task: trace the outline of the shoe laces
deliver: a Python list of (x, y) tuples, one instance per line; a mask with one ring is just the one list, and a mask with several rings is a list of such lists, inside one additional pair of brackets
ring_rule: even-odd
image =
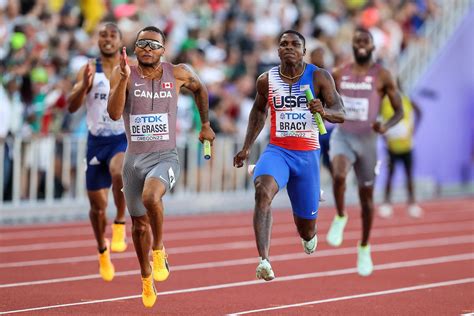
[(261, 260), (259, 264), (259, 269), (261, 270), (265, 270), (269, 271), (273, 269), (272, 268), (270, 262), (268, 260), (264, 259), (265, 260)]
[(100, 254), (99, 259), (99, 265), (104, 268), (110, 266), (110, 260), (109, 256), (104, 253), (105, 254)]
[(359, 248), (358, 251), (359, 255), (365, 258), (366, 257), (370, 257), (371, 252), (370, 247), (369, 245), (365, 246), (360, 246), (359, 244)]
[(142, 278), (143, 282), (143, 294), (146, 296), (150, 296), (154, 294), (155, 292), (154, 286), (153, 283), (153, 279), (151, 275), (150, 277), (144, 278)]
[(113, 243), (122, 242), (124, 238), (125, 226), (126, 225), (114, 225), (112, 237), (112, 241)]
[(309, 250), (313, 249), (315, 245), (315, 240), (314, 238), (308, 241), (304, 241), (305, 243), (306, 248)]
[(153, 251), (153, 258), (154, 268), (158, 270), (165, 269), (166, 267), (166, 261), (168, 257), (167, 253), (166, 255), (164, 248), (163, 250), (157, 250)]

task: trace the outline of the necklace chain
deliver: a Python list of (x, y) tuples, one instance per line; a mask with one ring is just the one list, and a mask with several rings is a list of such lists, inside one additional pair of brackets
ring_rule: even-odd
[(301, 73), (295, 76), (291, 77), (286, 75), (282, 73), (281, 68), (280, 66), (279, 68), (279, 72), (280, 76), (281, 76), (287, 79), (292, 80), (293, 80), (299, 77), (304, 73), (306, 66), (306, 64), (305, 64), (303, 69)]
[(143, 70), (139, 64), (137, 65), (139, 70), (141, 79), (149, 78), (150, 77), (154, 75), (154, 71), (158, 69), (160, 67), (158, 66), (155, 68), (153, 70), (150, 74), (146, 75), (144, 75)]

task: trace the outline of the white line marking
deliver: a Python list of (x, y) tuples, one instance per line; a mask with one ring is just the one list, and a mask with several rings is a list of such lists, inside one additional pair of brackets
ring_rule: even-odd
[[(71, 222), (58, 224), (54, 223), (49, 225), (28, 226), (23, 230), (6, 230), (5, 227), (0, 227), (0, 241), (14, 239), (12, 240), (33, 238), (40, 237), (50, 237), (69, 236), (71, 231), (75, 235), (90, 235), (90, 223), (82, 221), (80, 222)], [(221, 216), (216, 218), (196, 219), (192, 216), (174, 218), (169, 220), (165, 218), (165, 223), (167, 230), (172, 229), (178, 231), (193, 229), (232, 226), (236, 226), (236, 219), (240, 213), (236, 213), (234, 218), (228, 221), (227, 216)], [(251, 218), (251, 214), (247, 212), (250, 220)], [(245, 222), (245, 220), (241, 220), (242, 226)], [(127, 226), (131, 225), (131, 223), (127, 221)], [(194, 218), (190, 222), (189, 218)], [(29, 227), (31, 229), (25, 229)]]
[[(246, 236), (253, 236), (253, 230), (249, 224), (241, 227), (205, 230), (186, 232), (179, 232), (169, 233), (165, 235), (166, 241), (171, 241), (193, 239), (200, 239), (211, 238), (217, 236), (225, 237)], [(87, 240), (67, 241), (60, 242), (30, 243), (23, 245), (6, 246), (0, 247), (0, 253), (12, 253), (38, 251), (43, 250), (76, 248), (87, 247), (96, 247), (96, 242), (92, 239)], [(405, 231), (417, 234), (426, 227), (427, 230), (434, 229), (433, 232), (437, 232), (435, 226), (437, 223), (426, 223), (423, 225), (410, 225), (402, 227), (398, 226), (394, 227), (378, 227), (373, 229), (371, 233), (373, 237), (380, 236), (384, 236), (391, 233), (397, 236), (400, 231)], [(295, 232), (294, 225), (284, 224), (278, 224), (273, 226), (272, 232), (277, 233)], [(451, 225), (460, 224), (465, 225), (466, 229), (471, 230), (474, 224), (471, 220), (464, 219), (457, 221), (450, 221)], [(350, 231), (345, 233), (345, 238), (351, 234), (360, 234), (358, 229), (357, 231)], [(449, 225), (444, 217), (439, 225)], [(469, 227), (467, 223), (471, 223)]]
[[(192, 228), (198, 226), (204, 225), (209, 222), (216, 223), (220, 222), (224, 225), (250, 213), (248, 209), (236, 212), (224, 214), (222, 213), (217, 213), (210, 216), (193, 215), (185, 216), (169, 216), (166, 220), (167, 227), (173, 226), (187, 228)], [(84, 220), (73, 222), (62, 222), (29, 224), (25, 224), (9, 226), (0, 226), (0, 241), (6, 235), (18, 233), (20, 235), (27, 232), (36, 231), (40, 229), (45, 231), (57, 229), (63, 229), (66, 227), (75, 227), (82, 226), (86, 228), (90, 228), (90, 223)], [(429, 211), (429, 215), (449, 212), (450, 215), (460, 213), (471, 212), (473, 208), (468, 206), (472, 204), (474, 199), (465, 198), (456, 200), (448, 199), (439, 200), (441, 199), (423, 201), (421, 205), (425, 210)], [(274, 210), (276, 213), (291, 212), (288, 208), (279, 208)], [(358, 206), (350, 206), (348, 212), (358, 212)], [(393, 205), (397, 209), (406, 207), (401, 203), (397, 203)], [(320, 211), (329, 211), (333, 212), (333, 208), (327, 207), (322, 207)], [(218, 216), (218, 219), (212, 216)], [(189, 221), (190, 218), (194, 220)], [(431, 208), (437, 208), (434, 210)]]
[[(447, 232), (457, 232), (465, 230), (471, 230), (473, 223), (468, 221), (464, 221), (460, 223), (451, 222), (440, 224), (431, 224), (414, 226), (410, 226), (394, 228), (377, 228), (372, 230), (371, 234), (372, 238), (377, 237), (399, 236), (415, 234), (418, 235), (423, 234)], [(247, 249), (255, 247), (255, 242), (253, 241), (247, 241), (230, 243), (208, 244), (194, 246), (172, 247), (168, 249), (168, 254), (182, 254), (209, 251), (226, 251), (232, 249)], [(25, 267), (32, 266), (94, 261), (98, 260), (96, 255), (90, 255), (88, 256), (80, 256), (63, 258), (47, 259), (40, 259), (31, 261), (27, 261), (0, 263), (0, 268)], [(272, 245), (277, 246), (290, 244), (294, 242), (294, 237), (287, 237), (283, 238), (276, 238), (272, 239)], [(135, 258), (135, 252), (129, 250), (129, 252), (113, 254), (113, 260), (119, 259)], [(344, 235), (345, 240), (354, 240), (360, 237), (360, 231), (347, 231)], [(280, 233), (285, 232), (290, 232), (293, 234), (294, 229), (290, 226), (286, 231), (282, 226)], [(319, 235), (320, 240), (324, 239), (325, 235)], [(74, 250), (80, 245), (74, 244)], [(167, 241), (173, 236), (168, 236)], [(27, 246), (24, 251), (28, 251)], [(49, 242), (47, 245), (53, 244)]]
[(241, 315), (262, 312), (284, 309), (309, 305), (313, 305), (332, 302), (376, 296), (386, 295), (406, 292), (441, 287), (463, 284), (470, 283), (474, 282), (474, 278), (466, 278), (462, 279), (440, 282), (425, 284), (414, 286), (399, 288), (388, 290), (372, 292), (360, 294), (338, 297), (320, 300), (280, 306), (251, 310), (229, 314), (227, 316)]
[[(450, 245), (472, 243), (474, 242), (474, 236), (470, 235), (464, 235), (462, 236), (430, 239), (382, 244), (378, 244), (371, 245), (372, 249), (372, 253), (377, 252), (421, 248), (445, 246)], [(310, 257), (306, 254), (301, 252), (272, 256), (271, 262), (294, 260), (314, 259), (318, 259), (322, 257), (326, 257), (353, 254), (357, 251), (355, 247), (348, 247), (346, 248), (330, 249), (317, 251), (316, 256)], [(257, 258), (244, 258), (242, 259), (228, 260), (213, 262), (208, 262), (184, 265), (176, 266), (172, 266), (172, 271), (186, 271), (200, 269), (206, 269), (233, 266), (238, 266), (248, 264), (255, 264)], [(77, 276), (43, 280), (22, 282), (17, 283), (1, 284), (0, 288), (6, 288), (56, 283), (80, 281), (90, 279), (101, 279), (100, 275), (96, 274), (88, 274), (90, 275)], [(140, 270), (129, 270), (115, 273), (115, 278), (123, 276), (138, 275)]]
[[(389, 264), (376, 265), (375, 269), (379, 271), (384, 270), (419, 266), (470, 260), (474, 260), (474, 254), (470, 253), (456, 255), (425, 259), (389, 263)], [(215, 285), (192, 288), (183, 289), (163, 292), (159, 292), (158, 295), (170, 295), (204, 291), (221, 289), (226, 288), (239, 287), (253, 285), (265, 284), (265, 282), (258, 280), (254, 280), (250, 281), (246, 281), (220, 284)], [(73, 306), (93, 304), (141, 298), (141, 295), (131, 295), (133, 296), (128, 296), (105, 299), (83, 302), (79, 302), (38, 307), (0, 312), (0, 314), (17, 313), (41, 310), (60, 308)], [(356, 268), (348, 268), (337, 270), (302, 274), (279, 277), (272, 281), (272, 283), (314, 278), (318, 278), (326, 276), (332, 276), (356, 273)], [(474, 278), (470, 278), (462, 280), (473, 280)]]
[[(0, 241), (31, 239), (39, 238), (52, 237), (92, 236), (90, 224), (86, 223), (86, 225), (81, 224), (80, 227), (71, 225), (70, 229), (62, 227), (47, 229), (18, 231), (10, 232), (0, 232)], [(231, 226), (249, 227), (251, 221), (246, 224), (243, 220), (239, 224), (232, 220), (229, 221), (221, 219), (213, 220), (209, 219), (200, 223), (195, 221), (181, 222), (174, 221), (170, 223), (165, 221), (166, 230), (175, 232), (182, 231), (188, 234), (190, 229), (199, 229), (201, 232), (203, 228), (221, 228)], [(414, 224), (412, 218), (404, 218), (399, 221), (378, 221), (378, 227), (391, 227), (403, 224)], [(423, 223), (430, 223), (445, 222), (447, 217), (446, 214), (441, 213), (432, 215), (428, 218), (423, 219)], [(471, 209), (460, 210), (458, 209), (449, 214), (449, 220), (453, 220), (453, 216), (471, 213)], [(276, 225), (280, 225), (293, 223), (291, 218), (286, 219), (280, 222), (275, 222)], [(327, 219), (323, 220), (319, 219), (317, 224), (324, 226), (325, 223), (329, 223), (332, 219)], [(126, 226), (131, 226), (128, 222)], [(472, 220), (472, 217), (467, 220)]]

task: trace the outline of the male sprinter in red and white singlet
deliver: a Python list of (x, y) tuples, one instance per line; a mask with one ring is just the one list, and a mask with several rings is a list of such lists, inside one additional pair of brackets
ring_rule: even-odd
[[(335, 88), (334, 81), (328, 72), (313, 65), (304, 63), (302, 58), (305, 54), (305, 38), (297, 31), (289, 30), (282, 33), (279, 39), (278, 53), (281, 61), (280, 66), (275, 67), (264, 73), (257, 80), (257, 94), (250, 114), (246, 137), (242, 150), (234, 158), (234, 166), (242, 168), (244, 161), (248, 158), (251, 147), (264, 125), (269, 107), (271, 114), (271, 132), (270, 143), (257, 162), (253, 176), (255, 187), (254, 227), (258, 252), (260, 257), (256, 272), (257, 278), (269, 281), (275, 277), (269, 261), (269, 249), (272, 220), (271, 203), (278, 191), (286, 187), (292, 205), (294, 220), (303, 245), (304, 251), (309, 254), (315, 251), (317, 245), (316, 224), (318, 213), (320, 179), (318, 130), (311, 113), (318, 113), (326, 120), (339, 123), (343, 122), (344, 113), (342, 101)], [(304, 92), (310, 88), (315, 98), (309, 103)]]

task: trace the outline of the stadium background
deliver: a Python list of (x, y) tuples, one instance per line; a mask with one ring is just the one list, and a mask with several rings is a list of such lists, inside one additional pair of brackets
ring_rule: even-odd
[[(283, 30), (291, 28), (300, 31), (307, 39), (306, 61), (316, 61), (329, 70), (351, 59), (351, 37), (355, 26), (361, 25), (373, 31), (376, 47), (376, 59), (390, 69), (400, 78), (404, 91), (417, 101), (423, 111), (423, 119), (417, 133), (415, 150), (417, 191), (422, 200), (441, 196), (473, 194), (474, 117), (472, 92), (474, 88), (473, 62), (474, 46), (470, 30), (473, 26), (472, 1), (401, 0), (275, 1), (200, 1), (196, 0), (132, 1), (59, 0), (15, 1), (0, 1), (0, 51), (2, 82), (0, 89), (0, 152), (5, 162), (0, 166), (2, 222), (70, 219), (88, 216), (84, 189), (83, 168), (84, 146), (87, 132), (84, 109), (72, 115), (67, 112), (66, 99), (79, 69), (88, 59), (97, 56), (97, 24), (104, 20), (116, 22), (123, 32), (125, 45), (132, 56), (134, 38), (138, 30), (147, 25), (157, 25), (167, 34), (166, 61), (190, 63), (209, 89), (211, 123), (218, 136), (212, 163), (202, 161), (201, 149), (194, 136), (199, 129), (199, 119), (191, 97), (183, 94), (179, 102), (178, 137), (181, 160), (186, 169), (175, 192), (169, 198), (168, 212), (173, 214), (203, 211), (248, 210), (252, 205), (252, 187), (244, 170), (234, 170), (231, 165), (232, 157), (243, 140), (249, 113), (255, 93), (256, 76), (279, 62), (276, 50), (276, 37)], [(399, 169), (396, 178), (395, 200), (404, 199), (403, 178)], [(329, 174), (323, 169), (322, 180), (328, 205), (332, 205)], [(264, 131), (258, 140), (250, 162), (254, 162), (267, 140), (268, 132)], [(385, 175), (384, 143), (380, 140), (380, 158), (382, 162), (382, 173), (378, 180), (377, 197)], [(288, 207), (288, 199), (281, 193), (274, 206)], [(358, 201), (351, 181), (348, 200), (352, 203)], [(191, 209), (186, 202), (191, 197), (196, 198), (197, 204)], [(234, 200), (241, 203), (225, 203)]]
[[(474, 57), (474, 0), (208, 0), (0, 0), (0, 158), (0, 271), (0, 314), (40, 315), (150, 315), (235, 315), (255, 313), (269, 315), (469, 315), (474, 312), (474, 225)], [(351, 36), (358, 23), (372, 30), (377, 47), (376, 58), (399, 77), (404, 91), (420, 105), (424, 116), (415, 137), (416, 181), (418, 198), (426, 213), (422, 219), (410, 218), (406, 211), (403, 175), (397, 170), (394, 215), (391, 219), (375, 217), (370, 239), (375, 269), (369, 278), (360, 277), (355, 269), (357, 243), (360, 237), (360, 213), (354, 178), (350, 179), (347, 190), (349, 220), (341, 248), (330, 248), (324, 239), (334, 214), (329, 172), (322, 168), (322, 187), (325, 193), (318, 220), (318, 251), (311, 257), (302, 252), (285, 192), (281, 192), (274, 202), (271, 261), (278, 278), (271, 282), (255, 281), (255, 267), (258, 262), (252, 225), (253, 187), (245, 170), (232, 168), (232, 159), (243, 140), (258, 74), (278, 63), (276, 37), (280, 31), (293, 27), (307, 37), (307, 57), (329, 69), (351, 59)], [(203, 79), (210, 92), (210, 119), (217, 134), (212, 161), (204, 161), (197, 136), (199, 118), (189, 95), (180, 96), (178, 149), (184, 172), (173, 193), (166, 196), (164, 237), (172, 273), (168, 281), (157, 284), (158, 301), (152, 310), (142, 308), (138, 267), (127, 224), (129, 246), (126, 252), (111, 254), (116, 270), (114, 281), (105, 283), (98, 274), (96, 245), (88, 218), (89, 205), (85, 195), (84, 164), (86, 132), (84, 109), (73, 115), (67, 113), (66, 101), (79, 67), (97, 55), (97, 25), (101, 20), (116, 21), (124, 34), (124, 42), (131, 54), (136, 32), (145, 25), (156, 25), (167, 33), (166, 61), (189, 63)], [(386, 168), (384, 141), (380, 139), (379, 148), (382, 170), (377, 182), (376, 203), (380, 203)], [(262, 133), (249, 160), (253, 164), (266, 143), (268, 133)], [(109, 218), (113, 217), (113, 203), (109, 204)]]

